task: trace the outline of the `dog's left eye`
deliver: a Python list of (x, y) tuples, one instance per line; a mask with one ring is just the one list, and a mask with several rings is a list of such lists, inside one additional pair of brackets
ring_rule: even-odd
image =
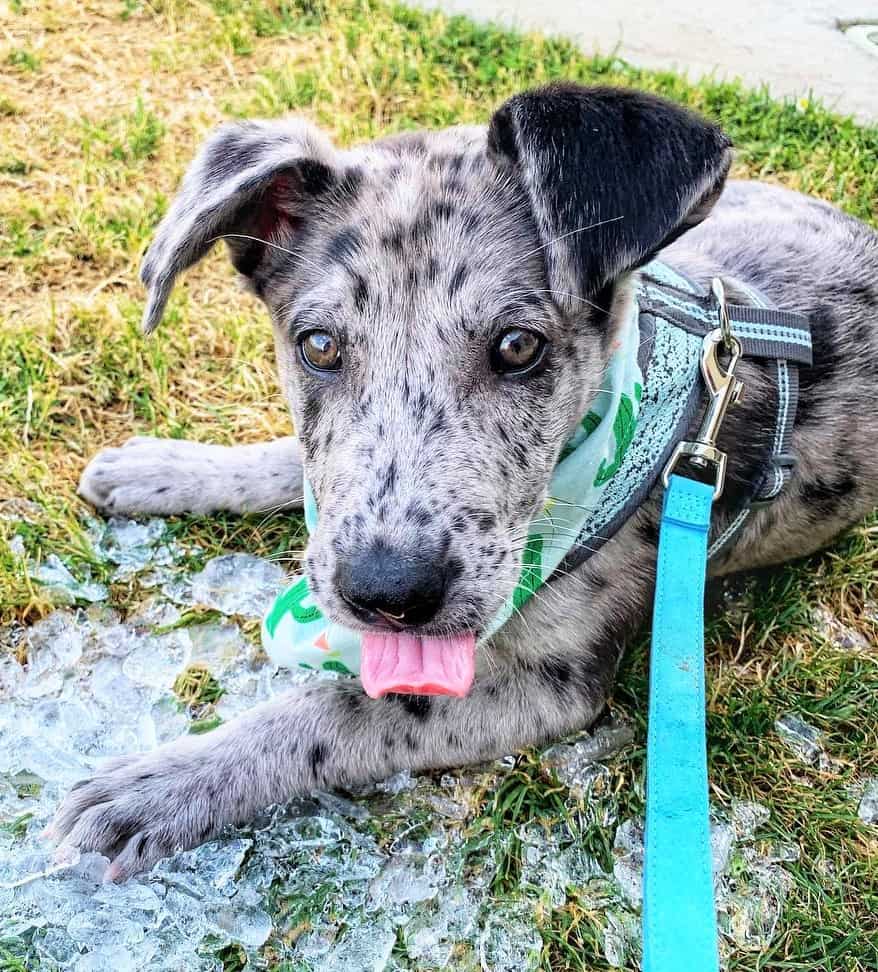
[(529, 372), (538, 366), (543, 357), (546, 346), (546, 340), (541, 334), (523, 328), (513, 327), (502, 332), (492, 346), (490, 355), (492, 368), (500, 374), (519, 375)]
[(305, 362), (313, 368), (322, 371), (335, 371), (341, 366), (341, 356), (337, 341), (332, 335), (324, 331), (315, 330), (307, 333), (299, 341), (300, 350)]

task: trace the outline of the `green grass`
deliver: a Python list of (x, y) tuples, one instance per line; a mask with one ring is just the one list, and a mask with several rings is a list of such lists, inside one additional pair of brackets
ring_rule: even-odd
[[(42, 4), (12, 3), (0, 56), (4, 134), (0, 166), (0, 497), (26, 497), (44, 511), (29, 524), (0, 520), (0, 539), (20, 533), (31, 559), (57, 553), (73, 567), (105, 580), (89, 549), (75, 481), (89, 455), (134, 433), (184, 436), (217, 442), (254, 441), (289, 431), (275, 379), (269, 329), (261, 307), (238, 291), (222, 254), (214, 254), (177, 289), (159, 336), (146, 340), (137, 329), (143, 296), (135, 275), (140, 255), (199, 139), (222, 118), (302, 112), (344, 143), (414, 127), (486, 121), (493, 107), (514, 91), (558, 77), (647, 88), (705, 112), (723, 124), (737, 147), (736, 175), (772, 180), (820, 196), (874, 222), (878, 192), (878, 128), (862, 128), (810, 101), (781, 102), (731, 83), (692, 83), (673, 73), (639, 71), (612, 57), (587, 57), (566, 41), (516, 33), (370, 0), (299, 0), (292, 2), (58, 0)], [(875, 651), (853, 654), (826, 644), (811, 627), (810, 610), (821, 604), (876, 643), (878, 526), (874, 520), (854, 530), (830, 552), (758, 579), (735, 609), (710, 627), (709, 720), (712, 799), (721, 808), (735, 798), (756, 799), (771, 808), (770, 835), (800, 847), (791, 894), (774, 941), (764, 953), (734, 952), (731, 970), (861, 972), (878, 967), (878, 833), (859, 822), (850, 788), (878, 770), (878, 665)], [(497, 890), (513, 889), (520, 867), (514, 830), (523, 820), (574, 820), (590, 851), (608, 864), (613, 830), (598, 825), (526, 754), (495, 793), (484, 793), (468, 830), (474, 849), (498, 840), (504, 854)], [(172, 537), (201, 547), (205, 558), (229, 548), (277, 557), (302, 547), (302, 524), (295, 516), (173, 520)], [(614, 704), (638, 725), (638, 743), (611, 763), (610, 790), (622, 816), (641, 812), (646, 669), (643, 643), (628, 653)], [(544, 966), (555, 970), (608, 968), (600, 957), (601, 918), (573, 896), (563, 908), (543, 913)], [(30, 623), (53, 607), (5, 545), (0, 545), (0, 623)], [(834, 766), (826, 772), (797, 762), (772, 731), (775, 717), (794, 710), (824, 731)], [(113, 603), (124, 613), (139, 598), (138, 589), (124, 584), (112, 586)], [(17, 957), (0, 943), (0, 969), (20, 968)]]

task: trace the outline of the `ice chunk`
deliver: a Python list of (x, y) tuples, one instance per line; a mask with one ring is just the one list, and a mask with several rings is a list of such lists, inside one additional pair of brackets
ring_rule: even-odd
[(167, 593), (179, 603), (195, 604), (213, 608), (227, 615), (238, 615), (261, 618), (270, 607), (274, 599), (289, 582), (280, 566), (262, 558), (244, 554), (229, 554), (214, 558), (207, 563), (202, 571), (192, 576), (187, 582), (167, 588)]
[(733, 800), (731, 805), (730, 820), (736, 840), (752, 839), (760, 827), (767, 823), (770, 818), (770, 812), (767, 807), (752, 801)]
[(177, 543), (166, 543), (164, 539), (167, 531), (167, 525), (162, 519), (152, 518), (144, 523), (114, 516), (105, 524), (96, 526), (93, 537), (93, 545), (96, 556), (117, 566), (113, 580), (125, 580), (149, 570), (167, 567), (178, 561), (186, 553)]
[(535, 889), (555, 907), (561, 907), (565, 902), (568, 890), (579, 888), (603, 872), (597, 861), (586, 852), (579, 841), (563, 827), (562, 833), (554, 832), (548, 834), (540, 827), (532, 826), (523, 829), (520, 833), (522, 844), (522, 865), (521, 884)]
[(189, 662), (206, 666), (212, 674), (219, 676), (250, 656), (250, 647), (237, 625), (226, 623), (207, 623), (191, 626), (186, 629), (191, 643)]
[(20, 690), (22, 695), (32, 698), (36, 698), (54, 694), (60, 691), (66, 677), (73, 673), (74, 667), (83, 654), (84, 636), (83, 626), (78, 616), (65, 610), (57, 610), (31, 627), (27, 634), (27, 671), (24, 684)]
[(408, 770), (403, 770), (386, 779), (375, 784), (375, 789), (381, 792), (389, 794), (396, 795), (415, 789), (417, 785), (417, 781)]
[(135, 684), (151, 689), (171, 691), (176, 677), (188, 666), (191, 655), (191, 642), (188, 633), (184, 628), (161, 635), (139, 637), (137, 647), (127, 655), (122, 664), (122, 673)]
[(250, 839), (237, 838), (232, 840), (210, 842), (160, 862), (155, 866), (153, 874), (162, 877), (166, 883), (198, 897), (203, 894), (205, 884), (221, 891), (227, 888), (229, 893), (235, 893), (233, 882), (254, 842)]
[(396, 938), (395, 930), (389, 922), (367, 923), (350, 926), (335, 946), (316, 966), (317, 972), (361, 972), (382, 972), (387, 968)]
[(619, 910), (609, 910), (606, 914), (606, 921), (603, 937), (603, 951), (608, 964), (616, 968), (629, 968), (639, 964), (641, 948), (641, 923), (638, 917), (633, 914)]
[(613, 848), (614, 861), (613, 872), (623, 895), (632, 906), (639, 908), (642, 902), (642, 883), (644, 848), (644, 836), (642, 823), (634, 820), (626, 820), (617, 827)]
[(0, 701), (11, 698), (25, 680), (25, 669), (11, 653), (4, 653), (0, 647)]
[(724, 822), (713, 822), (710, 828), (710, 842), (713, 874), (715, 883), (726, 870), (730, 861), (735, 838), (734, 831), (730, 825)]
[(576, 785), (576, 779), (584, 769), (599, 761), (610, 758), (634, 740), (634, 728), (627, 723), (611, 721), (599, 726), (590, 733), (586, 732), (567, 742), (551, 747), (542, 754), (543, 762), (555, 769), (562, 781), (570, 785)]
[(67, 926), (67, 934), (74, 941), (85, 946), (91, 951), (116, 946), (129, 946), (138, 944), (143, 941), (145, 934), (142, 924), (131, 920), (120, 914), (119, 910), (110, 906), (104, 906), (91, 910), (80, 912), (73, 916)]
[(41, 565), (32, 568), (31, 575), (44, 586), (54, 601), (58, 603), (73, 604), (81, 601), (94, 602), (105, 600), (109, 595), (109, 590), (105, 585), (91, 580), (90, 576), (79, 582), (57, 555), (51, 553)]
[(872, 778), (866, 781), (864, 791), (859, 803), (858, 811), (858, 815), (861, 821), (867, 824), (878, 824), (878, 778)]
[(395, 909), (407, 905), (427, 901), (436, 897), (444, 877), (444, 868), (440, 859), (426, 858), (422, 855), (407, 855), (391, 858), (370, 885), (369, 898), (371, 910), (391, 908)]
[(464, 887), (454, 887), (444, 892), (433, 902), (435, 909), (425, 907), (419, 908), (413, 917), (403, 927), (402, 933), (407, 955), (415, 964), (415, 968), (428, 968), (445, 969), (449, 967), (453, 953), (459, 961), (463, 953), (471, 954), (477, 927), (479, 901)]
[(838, 649), (853, 652), (869, 652), (872, 646), (869, 639), (864, 635), (856, 630), (842, 623), (831, 610), (824, 606), (818, 606), (812, 610), (811, 616), (812, 624), (817, 634)]
[(775, 728), (784, 744), (801, 760), (810, 765), (815, 765), (824, 771), (828, 770), (833, 766), (824, 748), (824, 736), (820, 730), (808, 723), (795, 713), (788, 713), (779, 717), (775, 722)]
[(479, 941), (479, 955), (481, 967), (488, 972), (535, 972), (539, 967), (539, 959), (542, 947), (542, 939), (536, 926), (535, 914), (531, 905), (527, 903), (509, 903), (488, 909)]
[(718, 921), (721, 932), (739, 947), (750, 949), (767, 947), (775, 935), (777, 924), (792, 883), (790, 875), (778, 865), (759, 861), (754, 852), (745, 856), (745, 860), (750, 869), (750, 876), (748, 882), (731, 882), (718, 896)]

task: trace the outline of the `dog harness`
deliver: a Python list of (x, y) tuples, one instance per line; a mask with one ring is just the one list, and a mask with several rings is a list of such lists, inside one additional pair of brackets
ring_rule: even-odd
[[(701, 375), (703, 337), (716, 328), (721, 313), (740, 344), (742, 356), (766, 361), (774, 390), (775, 424), (769, 456), (735, 516), (709, 539), (708, 554), (714, 559), (728, 550), (754, 510), (777, 498), (789, 478), (794, 461), (790, 448), (798, 395), (797, 366), (811, 364), (811, 336), (807, 317), (773, 307), (763, 296), (736, 279), (724, 278), (727, 288), (746, 295), (747, 304), (730, 304), (666, 264), (654, 261), (641, 270), (630, 314), (620, 328), (600, 390), (561, 453), (550, 483), (548, 503), (531, 524), (519, 581), (512, 595), (479, 638), (487, 640), (544, 584), (578, 566), (605, 544), (643, 503), (672, 457), (677, 455), (704, 404), (706, 375)], [(263, 646), (276, 665), (354, 674), (360, 670), (360, 635), (326, 619), (311, 597), (306, 577), (299, 577), (275, 602), (263, 623)], [(318, 515), (314, 497), (305, 483), (305, 520), (309, 532), (315, 529)], [(716, 471), (720, 481), (725, 475), (724, 462)]]

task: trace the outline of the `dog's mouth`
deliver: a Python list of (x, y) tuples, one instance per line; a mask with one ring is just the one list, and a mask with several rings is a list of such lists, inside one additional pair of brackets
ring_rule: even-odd
[(401, 631), (373, 631), (363, 632), (361, 644), (361, 679), (365, 692), (374, 699), (389, 693), (428, 695), (446, 695), (464, 697), (469, 693), (474, 677), (475, 633), (471, 631), (443, 637), (422, 636)]

